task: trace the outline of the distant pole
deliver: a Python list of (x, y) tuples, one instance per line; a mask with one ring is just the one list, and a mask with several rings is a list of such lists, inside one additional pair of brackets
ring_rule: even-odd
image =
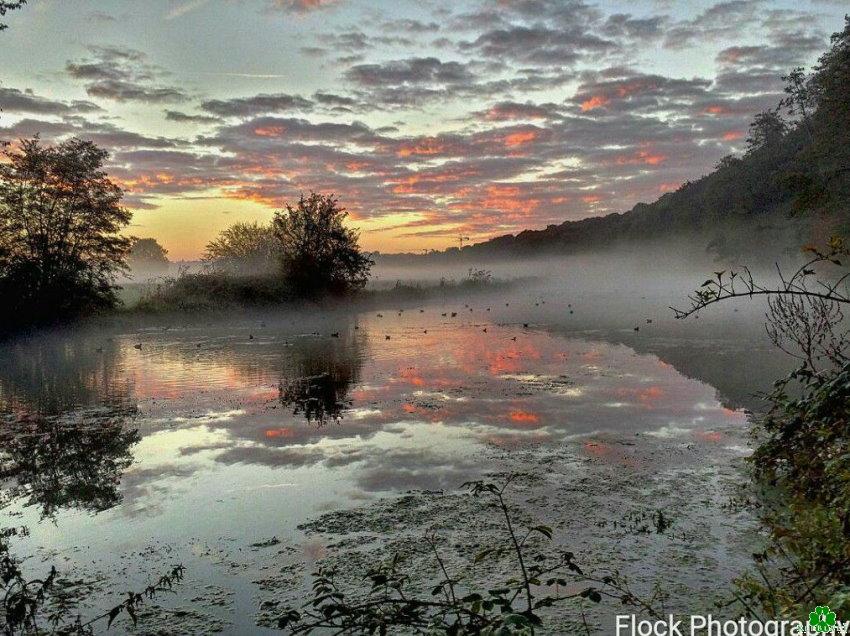
[(462, 249), (464, 241), (468, 242), (470, 239), (470, 237), (461, 235), (460, 235), (458, 237), (460, 249)]

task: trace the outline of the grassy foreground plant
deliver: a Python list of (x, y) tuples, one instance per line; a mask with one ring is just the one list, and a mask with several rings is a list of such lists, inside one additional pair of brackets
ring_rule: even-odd
[(552, 529), (544, 525), (520, 527), (505, 495), (512, 482), (523, 475), (511, 474), (501, 485), (478, 480), (465, 484), (472, 496), (483, 499), (498, 511), (504, 522), (504, 537), (474, 556), (472, 564), (499, 557), (513, 558), (516, 573), (503, 582), (494, 582), (485, 589), (473, 589), (474, 582), (462, 575), (451, 572), (440, 552), (440, 538), (434, 533), (425, 534), (425, 544), (432, 555), (435, 568), (434, 584), (425, 598), (411, 590), (411, 578), (398, 554), (365, 574), (369, 592), (344, 588), (335, 568), (320, 568), (314, 575), (312, 598), (299, 609), (289, 609), (279, 620), (278, 625), (293, 634), (307, 634), (316, 631), (338, 634), (388, 634), (401, 629), (409, 633), (432, 634), (532, 634), (544, 625), (543, 610), (562, 603), (587, 601), (597, 604), (606, 596), (655, 617), (661, 614), (654, 606), (659, 596), (644, 601), (631, 592), (627, 582), (616, 574), (600, 577), (587, 575), (576, 562), (572, 552), (553, 548), (543, 552), (538, 544), (552, 539)]

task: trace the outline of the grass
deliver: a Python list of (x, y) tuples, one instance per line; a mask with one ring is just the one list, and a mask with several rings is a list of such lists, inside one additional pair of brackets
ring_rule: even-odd
[[(279, 279), (269, 276), (234, 276), (221, 273), (185, 273), (177, 277), (156, 279), (146, 283), (129, 285), (122, 290), (121, 297), (127, 312), (150, 313), (199, 312), (256, 307), (270, 307), (278, 305), (304, 305), (310, 302), (291, 293)], [(351, 300), (366, 305), (430, 300), (458, 294), (478, 293), (508, 288), (518, 281), (496, 281), (489, 275), (471, 271), (469, 275), (459, 281), (444, 279), (431, 283), (408, 283), (399, 281), (391, 287), (353, 291), (346, 295), (316, 299), (313, 303), (325, 304)]]

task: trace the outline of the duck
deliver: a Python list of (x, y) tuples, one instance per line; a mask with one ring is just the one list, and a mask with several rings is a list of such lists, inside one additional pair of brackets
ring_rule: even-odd
[(140, 343), (138, 343), (134, 345), (134, 348), (137, 350), (141, 350), (142, 348), (142, 344)]

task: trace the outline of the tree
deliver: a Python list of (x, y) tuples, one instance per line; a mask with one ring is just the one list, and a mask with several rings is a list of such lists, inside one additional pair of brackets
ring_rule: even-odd
[(256, 223), (237, 223), (221, 232), (218, 237), (207, 245), (204, 258), (211, 268), (239, 274), (268, 274), (273, 272), (279, 267), (280, 248), (271, 225), (265, 225)]
[(136, 272), (155, 273), (164, 273), (168, 271), (169, 263), (167, 256), (167, 251), (153, 238), (134, 238), (129, 250), (127, 262), (129, 267)]
[(785, 135), (788, 129), (787, 125), (779, 114), (778, 109), (758, 113), (751, 124), (748, 139), (746, 140), (749, 154), (763, 148), (774, 147)]
[(325, 293), (340, 294), (365, 287), (374, 261), (360, 250), (358, 232), (343, 225), (348, 214), (334, 196), (311, 193), (309, 197), (302, 196), (294, 207), (287, 204), (285, 211), (276, 213), (273, 224), (275, 235), (281, 244), (283, 276), (292, 291), (303, 296), (313, 296)]
[(0, 297), (5, 298), (1, 322), (16, 324), (66, 318), (88, 311), (115, 306), (117, 302), (113, 280), (118, 271), (126, 267), (125, 258), (131, 241), (117, 233), (130, 222), (131, 213), (120, 205), (123, 193), (102, 169), (108, 153), (89, 141), (73, 139), (52, 147), (42, 145), (38, 137), (21, 141), (17, 149), (8, 146), (3, 152), (5, 161), (0, 163)]
[[(21, 8), (26, 2), (28, 0), (0, 0), (0, 16), (4, 16), (8, 10), (9, 11)], [(5, 23), (0, 23), (0, 32), (8, 27)]]
[(844, 194), (841, 198), (846, 201), (846, 183), (839, 180), (850, 178), (850, 128), (847, 124), (850, 120), (850, 34), (850, 16), (846, 16), (844, 30), (833, 34), (831, 39), (832, 47), (821, 56), (809, 82), (817, 99), (817, 110), (813, 116), (815, 133), (814, 137), (815, 155), (820, 165), (820, 169), (827, 184)]
[(803, 67), (797, 67), (781, 79), (786, 83), (784, 90), (787, 96), (780, 101), (780, 106), (786, 107), (788, 114), (799, 118), (797, 123), (805, 128), (811, 139), (812, 131), (810, 118), (817, 105), (817, 95), (808, 75)]

